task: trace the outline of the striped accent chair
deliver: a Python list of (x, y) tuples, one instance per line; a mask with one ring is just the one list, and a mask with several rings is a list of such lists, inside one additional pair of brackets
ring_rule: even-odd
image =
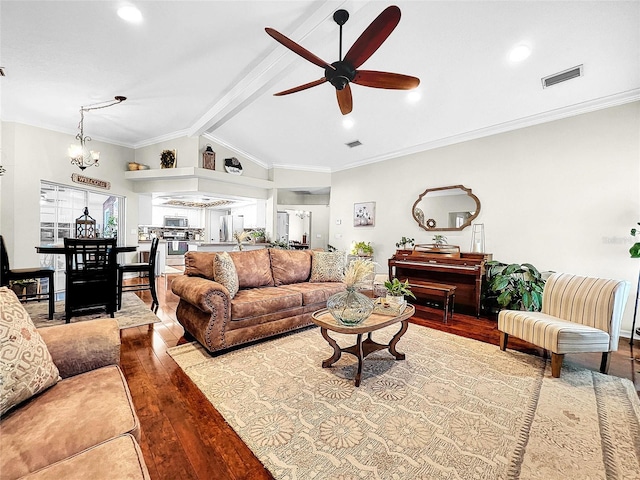
[(600, 368), (601, 373), (608, 373), (610, 357), (609, 353), (617, 350), (622, 316), (630, 288), (629, 282), (579, 276), (562, 273), (555, 273), (549, 277), (544, 288), (541, 312), (501, 310), (498, 317), (498, 329), (500, 333), (500, 349), (506, 350), (509, 334), (545, 349), (545, 355), (551, 351), (552, 377), (559, 378), (564, 357), (566, 353), (603, 352)]

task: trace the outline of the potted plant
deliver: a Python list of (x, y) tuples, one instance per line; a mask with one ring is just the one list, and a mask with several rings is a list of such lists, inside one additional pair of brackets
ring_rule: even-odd
[(528, 263), (518, 264), (507, 264), (497, 261), (488, 261), (486, 265), (486, 277), (482, 291), (484, 309), (492, 313), (496, 313), (501, 309), (532, 311), (540, 311), (542, 304), (542, 294), (545, 282), (539, 271), (532, 265)]
[[(629, 250), (629, 252), (631, 256), (631, 258), (640, 258), (640, 242), (635, 242)], [(632, 228), (630, 233), (634, 238), (636, 235), (640, 235), (640, 229), (634, 228)], [(640, 226), (640, 222), (638, 222), (639, 227)]]
[(400, 249), (407, 249), (407, 245), (412, 248), (415, 244), (415, 240), (412, 238), (408, 238), (403, 236), (400, 241), (396, 243), (396, 247)]
[(251, 236), (255, 243), (265, 243), (266, 241), (266, 232), (264, 228), (257, 228), (250, 232), (250, 236)]
[(373, 248), (369, 242), (362, 241), (354, 243), (351, 249), (351, 254), (353, 255), (364, 256), (368, 257), (373, 255)]
[(432, 240), (434, 245), (438, 246), (436, 247), (441, 247), (447, 244), (447, 240), (446, 236), (437, 234), (433, 236)]
[(386, 297), (386, 302), (395, 309), (399, 311), (406, 305), (406, 301), (405, 296), (409, 296), (415, 299), (416, 297), (412, 292), (409, 285), (408, 279), (402, 282), (397, 278), (393, 278), (391, 281), (387, 280), (383, 284), (387, 290)]
[(29, 279), (17, 280), (11, 281), (11, 289), (19, 296), (24, 296), (31, 297), (36, 296), (37, 292), (37, 283), (36, 279)]

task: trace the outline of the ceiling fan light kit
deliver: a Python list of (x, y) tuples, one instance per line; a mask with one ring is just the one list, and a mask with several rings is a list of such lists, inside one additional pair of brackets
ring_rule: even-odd
[(271, 37), (303, 58), (324, 69), (324, 78), (319, 79), (284, 91), (273, 94), (277, 96), (286, 95), (304, 90), (328, 82), (332, 84), (336, 90), (337, 101), (343, 115), (349, 114), (352, 110), (352, 97), (350, 83), (375, 88), (409, 90), (416, 88), (420, 82), (419, 78), (401, 74), (386, 72), (363, 70), (357, 70), (382, 44), (388, 37), (398, 24), (401, 16), (400, 9), (396, 6), (389, 6), (365, 29), (342, 59), (342, 28), (350, 16), (346, 10), (338, 10), (334, 13), (333, 18), (340, 28), (339, 51), (339, 60), (330, 64), (315, 55), (272, 28), (268, 27), (264, 29)]

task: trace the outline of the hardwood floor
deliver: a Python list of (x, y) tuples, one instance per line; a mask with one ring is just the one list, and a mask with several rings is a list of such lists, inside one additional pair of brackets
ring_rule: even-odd
[[(272, 479), (271, 475), (166, 352), (168, 348), (184, 342), (182, 327), (176, 321), (175, 314), (178, 298), (170, 292), (170, 275), (167, 282), (162, 278), (158, 279), (158, 296), (161, 304), (158, 312), (161, 322), (149, 327), (130, 328), (122, 331), (121, 367), (127, 379), (142, 428), (141, 446), (147, 466), (153, 480), (176, 479)], [(412, 323), (498, 345), (498, 334), (495, 321), (456, 314), (448, 324), (442, 324), (442, 311), (419, 308)], [(632, 379), (640, 396), (640, 361), (634, 361), (634, 352), (627, 339), (621, 339), (619, 350), (612, 355), (609, 374)], [(566, 356), (564, 361), (598, 371), (601, 354), (576, 354)], [(541, 350), (516, 339), (510, 338), (508, 348), (541, 355)], [(138, 293), (147, 304), (152, 304), (149, 291)], [(635, 355), (640, 358), (640, 347), (636, 346)]]

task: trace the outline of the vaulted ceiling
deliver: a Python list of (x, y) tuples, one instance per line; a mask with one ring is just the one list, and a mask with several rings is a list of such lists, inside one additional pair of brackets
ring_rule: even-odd
[[(123, 104), (85, 114), (85, 132), (94, 138), (134, 148), (185, 135), (206, 135), (263, 165), (333, 171), (639, 99), (640, 95), (640, 2), (636, 1), (397, 1), (403, 15), (396, 30), (361, 68), (407, 74), (421, 78), (418, 102), (410, 102), (406, 91), (384, 90), (352, 85), (353, 99), (352, 128), (344, 128), (334, 89), (329, 83), (279, 98), (272, 94), (323, 77), (323, 70), (286, 49), (266, 34), (263, 28), (271, 26), (329, 63), (338, 60), (339, 29), (331, 17), (339, 7), (349, 11), (350, 17), (343, 29), (343, 54), (374, 19), (391, 3), (372, 1), (133, 1), (144, 17), (139, 24), (125, 23), (116, 12), (122, 1), (0, 1), (0, 63), (7, 75), (1, 78), (1, 120), (19, 122), (76, 134), (80, 106), (103, 101), (120, 94), (129, 98)], [(540, 78), (583, 64), (584, 76), (544, 89)], [(530, 47), (532, 55), (520, 62), (509, 61), (510, 50), (521, 43)], [(356, 139), (363, 144), (355, 148), (345, 146)]]

